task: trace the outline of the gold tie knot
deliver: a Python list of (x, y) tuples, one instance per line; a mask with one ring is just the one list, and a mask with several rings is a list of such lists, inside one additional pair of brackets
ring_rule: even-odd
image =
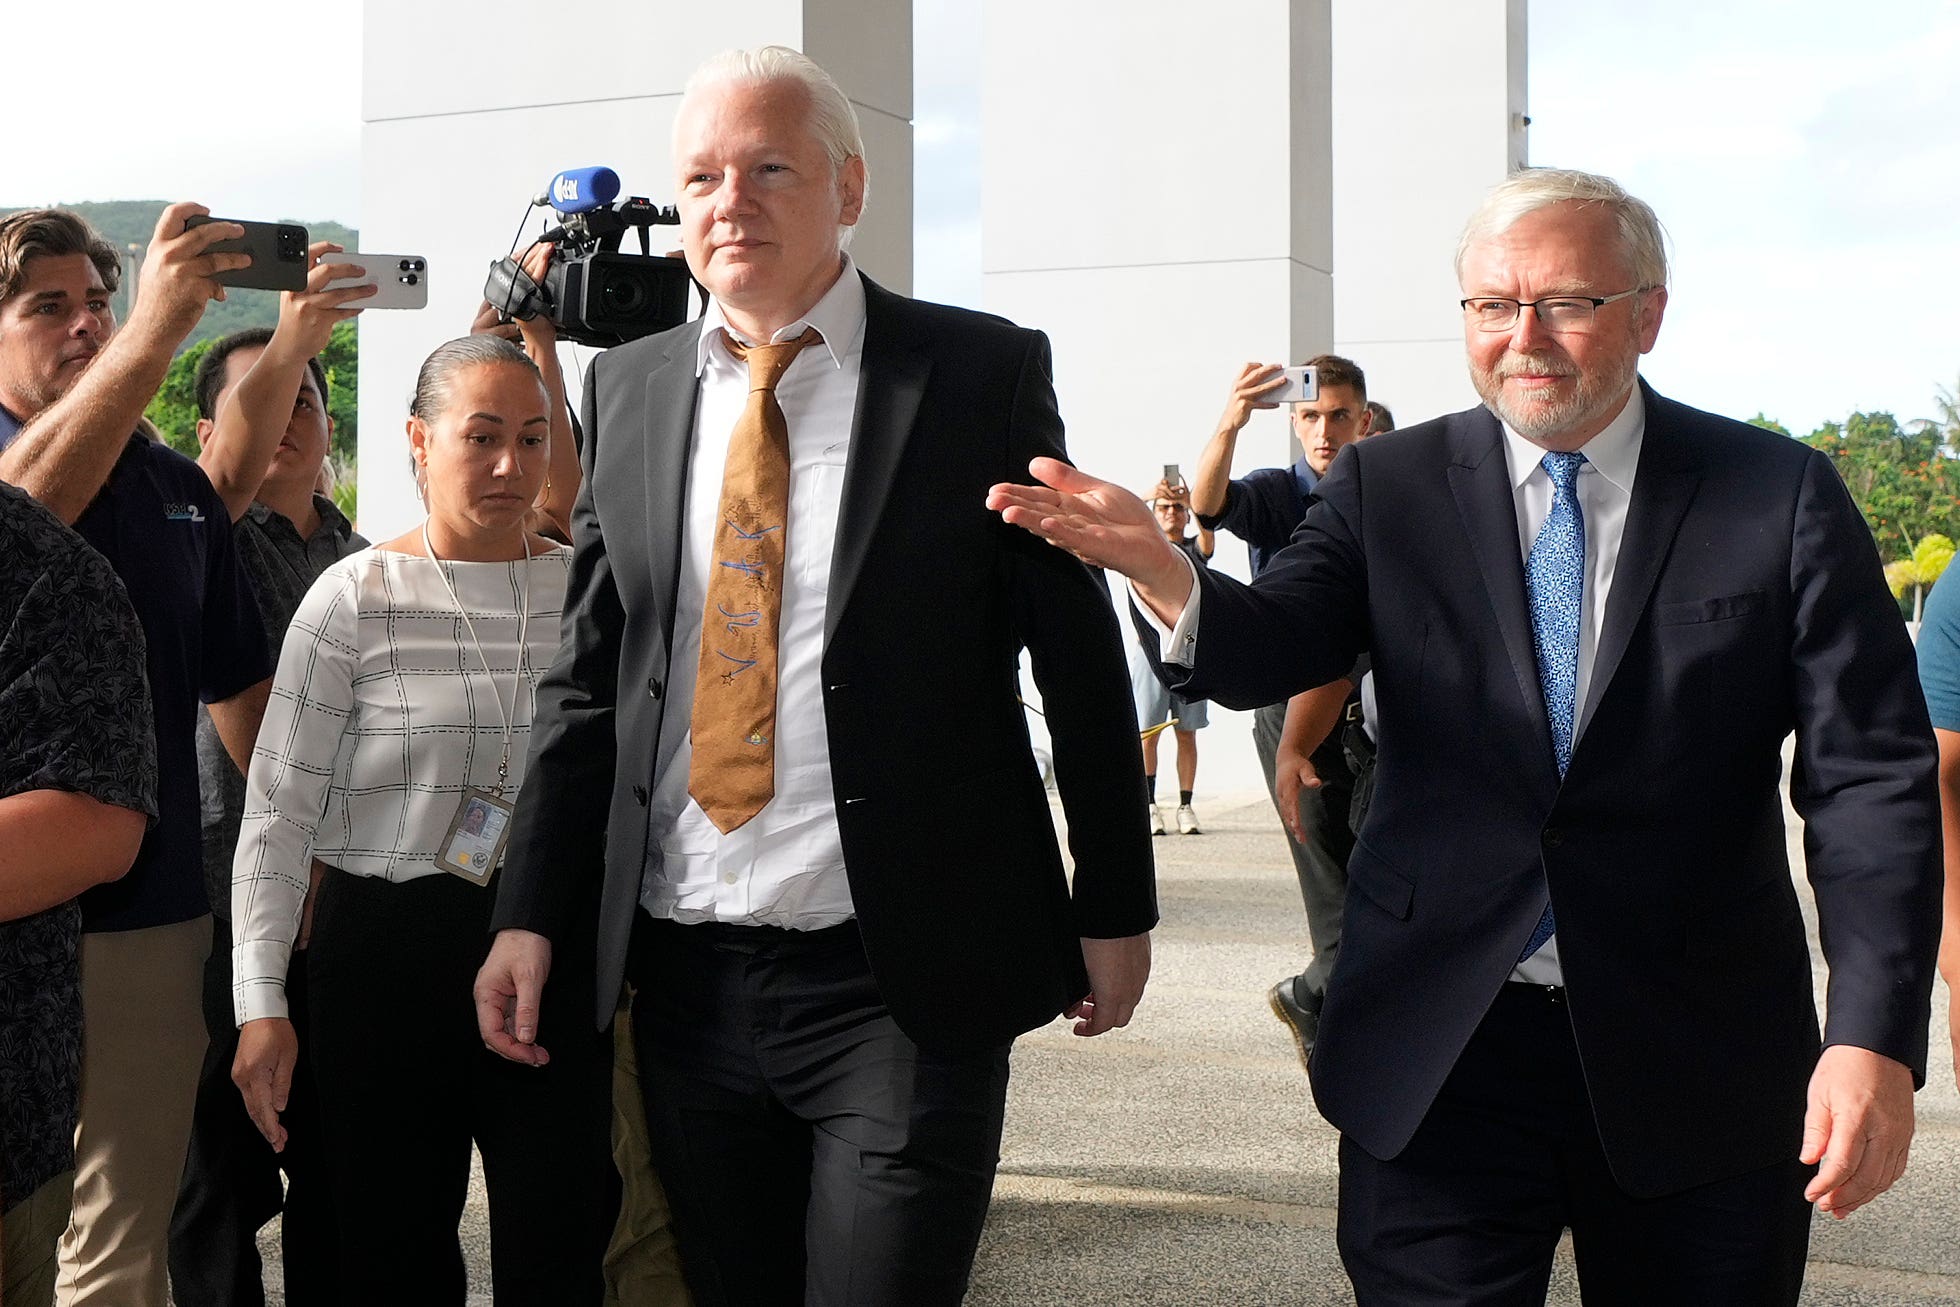
[(773, 392), (795, 358), (804, 348), (821, 342), (822, 334), (812, 326), (796, 339), (767, 345), (744, 345), (725, 333), (724, 340), (729, 351), (735, 358), (746, 362), (749, 369), (750, 392)]

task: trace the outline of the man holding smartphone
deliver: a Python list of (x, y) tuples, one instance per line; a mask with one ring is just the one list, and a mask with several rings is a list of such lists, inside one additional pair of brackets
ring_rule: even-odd
[(247, 266), (249, 256), (209, 248), (242, 232), (226, 221), (185, 228), (202, 206), (174, 203), (160, 217), (129, 321), (119, 332), (108, 299), (120, 271), (117, 253), (78, 216), (59, 210), (26, 211), (0, 219), (0, 478), (27, 491), (104, 555), (124, 582), (145, 634), (158, 763), (157, 815), (127, 876), (82, 895), (84, 1040), (72, 1218), (61, 1242), (57, 1302), (123, 1304), (166, 1301), (166, 1235), (183, 1165), (205, 1035), (199, 998), (211, 927), (201, 865), (195, 735), (198, 702), (205, 703), (231, 756), (242, 766), (250, 756), (269, 687), (271, 663), (253, 594), (238, 562), (226, 504), (195, 464), (136, 431), (177, 347), (222, 290), (215, 277)]
[[(1234, 480), (1229, 475), (1237, 437), (1255, 409), (1276, 407), (1270, 396), (1282, 390), (1286, 378), (1280, 366), (1248, 363), (1241, 369), (1220, 422), (1200, 457), (1190, 500), (1202, 527), (1229, 531), (1247, 541), (1255, 578), (1289, 541), (1307, 509), (1313, 489), (1342, 449), (1370, 433), (1370, 415), (1364, 373), (1352, 360), (1325, 353), (1307, 361), (1317, 379), (1314, 399), (1290, 404), (1289, 418), (1303, 455), (1289, 468), (1263, 468)], [(1273, 803), (1283, 820), (1305, 910), (1313, 955), (1301, 973), (1281, 979), (1268, 993), (1269, 1005), (1292, 1033), (1304, 1070), (1315, 1042), (1323, 996), (1339, 946), (1346, 891), (1346, 862), (1355, 840), (1347, 819), (1353, 778), (1336, 734), (1310, 755), (1321, 785), (1302, 790), (1291, 804), (1280, 786), (1278, 762), (1288, 706), (1284, 700), (1255, 710), (1254, 743)]]

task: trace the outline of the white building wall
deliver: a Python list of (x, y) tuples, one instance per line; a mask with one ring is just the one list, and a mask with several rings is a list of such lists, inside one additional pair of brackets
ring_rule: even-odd
[[(992, 0), (985, 12), (983, 87), (983, 281), (986, 308), (1048, 332), (1054, 344), (1057, 391), (1073, 459), (1088, 470), (1144, 492), (1172, 461), (1189, 474), (1223, 407), (1231, 379), (1248, 359), (1297, 362), (1333, 343), (1329, 0), (1233, 0), (1195, 10), (1174, 0), (1056, 5), (1026, 0)], [(1249, 744), (1249, 717), (1215, 708), (1201, 742), (1200, 788), (1209, 793), (1257, 791), (1263, 784)], [(1285, 417), (1277, 411), (1257, 414), (1238, 442), (1238, 469), (1289, 463), (1295, 458)], [(1236, 541), (1221, 537), (1217, 564), (1245, 576), (1247, 555)], [(1163, 742), (1159, 777), (1173, 777), (1171, 745)]]
[(1336, 352), (1354, 358), (1368, 377), (1370, 396), (1388, 405), (1405, 426), (1477, 404), (1466, 370), (1453, 254), (1462, 225), (1488, 188), (1526, 162), (1526, 0), (1334, 0), (1333, 192)]
[[(407, 399), (417, 366), (433, 347), (468, 330), (489, 264), (509, 250), (525, 205), (561, 169), (604, 163), (620, 173), (624, 193), (674, 203), (670, 127), (686, 75), (722, 48), (779, 43), (803, 49), (831, 72), (855, 102), (865, 133), (872, 180), (871, 202), (852, 246), (857, 262), (885, 285), (904, 292), (912, 283), (912, 56), (910, 0), (769, 0), (705, 9), (628, 0), (578, 9), (581, 21), (569, 27), (516, 0), (444, 0), (404, 5), (365, 0), (363, 80), (362, 244), (371, 251), (423, 253), (430, 261), (430, 303), (423, 312), (367, 313), (358, 320), (361, 339), (360, 529), (373, 540), (395, 535), (419, 520), (404, 432)], [(574, 399), (589, 349), (565, 347), (562, 352)], [(654, 228), (655, 253), (678, 246), (675, 228)], [(537, 232), (550, 210), (531, 210), (523, 230)]]

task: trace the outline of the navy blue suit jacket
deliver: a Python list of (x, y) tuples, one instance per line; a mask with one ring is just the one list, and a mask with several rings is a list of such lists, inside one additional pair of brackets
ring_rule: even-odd
[(1796, 441), (1672, 403), (1647, 390), (1644, 444), (1577, 745), (1561, 782), (1535, 666), (1516, 519), (1499, 423), (1481, 408), (1368, 440), (1343, 451), (1293, 541), (1252, 587), (1204, 573), (1195, 668), (1167, 677), (1179, 692), (1236, 707), (1263, 704), (1342, 675), (1360, 651), (1371, 651), (1379, 698), (1377, 791), (1352, 858), (1343, 941), (1314, 1051), (1313, 1088), (1325, 1116), (1374, 1156), (1393, 1157), (1406, 1145), (1516, 960), (1550, 890), (1570, 1011), (1595, 1118), (1617, 1180), (1635, 1194), (1661, 1194), (1794, 1157), (1819, 1038), (1803, 919), (1788, 867), (1779, 786), (1781, 745), (1795, 731), (1793, 786), (1829, 969), (1827, 1041), (1864, 1046), (1907, 1064), (1922, 1082), (1942, 893), (1935, 750), (1906, 632), (1884, 582), (1871, 536), (1826, 456)]

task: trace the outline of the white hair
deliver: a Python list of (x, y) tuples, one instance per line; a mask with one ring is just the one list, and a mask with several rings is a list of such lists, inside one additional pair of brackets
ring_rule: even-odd
[(1554, 204), (1603, 205), (1617, 221), (1622, 252), (1638, 287), (1666, 287), (1668, 274), (1665, 232), (1651, 207), (1608, 177), (1576, 170), (1529, 168), (1516, 172), (1493, 188), (1467, 222), (1456, 250), (1455, 267), (1460, 279), (1466, 254), (1472, 246), (1502, 234), (1526, 215)]
[[(732, 85), (757, 86), (789, 82), (802, 86), (809, 96), (808, 126), (825, 151), (834, 171), (840, 169), (850, 158), (863, 158), (864, 148), (859, 121), (851, 102), (828, 72), (802, 52), (779, 44), (750, 49), (732, 48), (710, 58), (692, 73), (683, 87), (682, 103), (709, 86)], [(841, 228), (844, 243), (848, 243), (852, 227)], [(868, 177), (863, 188), (863, 199), (868, 201)]]

